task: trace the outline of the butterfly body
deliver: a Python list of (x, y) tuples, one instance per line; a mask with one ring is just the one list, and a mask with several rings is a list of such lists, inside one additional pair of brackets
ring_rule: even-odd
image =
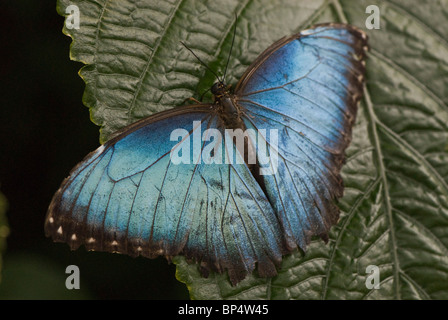
[(184, 255), (188, 260), (199, 262), (204, 276), (211, 270), (219, 272), (228, 271), (232, 284), (236, 284), (256, 268), (260, 277), (275, 277), (283, 256), (298, 247), (305, 250), (313, 234), (327, 240), (329, 228), (338, 221), (339, 211), (336, 202), (343, 194), (343, 186), (340, 172), (356, 114), (357, 103), (362, 95), (365, 67), (366, 35), (357, 28), (342, 24), (324, 24), (312, 27), (290, 37), (283, 38), (266, 49), (245, 72), (233, 91), (220, 80), (211, 87), (215, 102), (180, 107), (153, 115), (123, 129), (74, 168), (54, 196), (49, 208), (45, 224), (45, 233), (56, 241), (69, 243), (73, 250), (84, 244), (87, 249), (123, 253), (148, 257)]
[(220, 114), (226, 126), (233, 129), (239, 128), (243, 129), (244, 125), (241, 119), (241, 107), (237, 104), (235, 95), (230, 92), (230, 87), (225, 84), (220, 82), (217, 82), (212, 86), (211, 91), (214, 96), (214, 100), (215, 104), (220, 110)]

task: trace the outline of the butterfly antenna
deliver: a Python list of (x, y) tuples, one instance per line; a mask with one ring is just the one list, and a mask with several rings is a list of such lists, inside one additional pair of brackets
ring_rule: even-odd
[(225, 78), (226, 74), (230, 59), (233, 48), (235, 38), (236, 34), (237, 16), (236, 11), (235, 13), (235, 18), (234, 31), (231, 46), (227, 61), (223, 77), (223, 81), (225, 81)]
[(183, 41), (180, 41), (183, 46), (192, 53), (195, 58), (203, 65), (214, 75), (220, 83), (224, 83), (222, 81), (214, 71), (198, 57)]

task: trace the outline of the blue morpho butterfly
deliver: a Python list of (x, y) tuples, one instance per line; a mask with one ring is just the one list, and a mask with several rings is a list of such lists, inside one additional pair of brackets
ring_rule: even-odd
[[(231, 283), (235, 285), (256, 268), (260, 277), (275, 277), (283, 256), (298, 247), (304, 250), (314, 234), (326, 240), (329, 228), (339, 220), (339, 210), (335, 201), (343, 195), (343, 185), (340, 173), (345, 157), (344, 152), (351, 139), (351, 130), (363, 89), (367, 38), (363, 31), (347, 24), (329, 23), (317, 25), (292, 36), (280, 39), (263, 52), (245, 72), (233, 92), (220, 80), (211, 87), (215, 102), (184, 106), (153, 115), (125, 128), (87, 157), (72, 170), (52, 199), (45, 222), (46, 235), (75, 249), (84, 244), (87, 249), (122, 253), (147, 257), (184, 255), (188, 261), (200, 263), (202, 275), (206, 277), (211, 269), (218, 272), (228, 271)], [(241, 134), (232, 136), (230, 130)]]

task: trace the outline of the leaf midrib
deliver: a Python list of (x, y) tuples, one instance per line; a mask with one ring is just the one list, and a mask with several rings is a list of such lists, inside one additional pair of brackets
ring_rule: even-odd
[(327, 270), (323, 287), (322, 294), (322, 300), (326, 300), (328, 291), (331, 268), (334, 262), (335, 252), (336, 254), (336, 249), (341, 241), (342, 235), (350, 222), (356, 211), (363, 201), (377, 185), (381, 180), (378, 176), (376, 179), (371, 182), (367, 188), (363, 193), (361, 197), (358, 198), (354, 204), (350, 209), (344, 222), (339, 232), (336, 240), (330, 255), (329, 261), (327, 266)]
[[(396, 298), (400, 300), (399, 281), (399, 270), (400, 268), (397, 251), (397, 244), (394, 223), (392, 215), (392, 207), (390, 201), (390, 197), (388, 184), (385, 167), (383, 159), (382, 150), (376, 126), (377, 118), (373, 108), (373, 104), (370, 98), (370, 95), (365, 84), (364, 85), (363, 93), (367, 108), (367, 119), (369, 123), (371, 136), (373, 139), (373, 144), (376, 150), (377, 162), (377, 168), (382, 181), (384, 191), (383, 201), (389, 225), (391, 240), (391, 246), (394, 274), (394, 290)], [(339, 2), (339, 0), (334, 0), (333, 2), (335, 6), (337, 14), (342, 22), (347, 23), (349, 22), (345, 15), (343, 8)], [(332, 255), (336, 249), (336, 246), (334, 246)]]
[(364, 100), (366, 103), (368, 113), (368, 117), (371, 130), (371, 135), (374, 141), (373, 142), (376, 152), (378, 169), (383, 185), (383, 190), (384, 194), (383, 201), (388, 221), (391, 240), (391, 245), (392, 257), (394, 264), (393, 268), (394, 270), (394, 291), (397, 299), (401, 299), (399, 287), (399, 271), (401, 270), (397, 251), (398, 247), (395, 232), (395, 228), (392, 213), (392, 206), (390, 202), (390, 198), (389, 189), (385, 166), (384, 164), (382, 150), (378, 134), (377, 127), (378, 120), (374, 111), (372, 102), (366, 86), (364, 88)]

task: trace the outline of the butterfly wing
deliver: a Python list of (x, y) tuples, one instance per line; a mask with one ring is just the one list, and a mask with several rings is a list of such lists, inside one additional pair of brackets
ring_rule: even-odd
[[(344, 160), (344, 151), (351, 140), (351, 130), (356, 115), (357, 103), (362, 95), (365, 67), (364, 59), (367, 48), (366, 34), (354, 27), (342, 24), (326, 24), (313, 27), (294, 36), (280, 40), (265, 51), (246, 72), (235, 89), (239, 105), (243, 108), (245, 116), (244, 121), (248, 128), (267, 130), (258, 143), (265, 141), (269, 154), (278, 156), (278, 162), (270, 174), (263, 174), (262, 178), (268, 198), (278, 215), (282, 225), (289, 248), (299, 247), (305, 249), (312, 235), (319, 235), (325, 239), (330, 228), (339, 218), (339, 209), (334, 201), (343, 195), (343, 187), (340, 170)], [(277, 142), (269, 134), (271, 129), (277, 130)], [(259, 156), (263, 148), (257, 150)]]
[[(55, 195), (50, 205), (45, 224), (46, 234), (59, 242), (68, 242), (73, 250), (84, 244), (88, 250), (94, 250), (125, 253), (134, 256), (140, 255), (152, 258), (161, 255), (169, 257), (182, 254), (188, 259), (200, 262), (204, 275), (210, 269), (221, 272), (228, 268), (231, 281), (235, 284), (253, 271), (257, 261), (259, 273), (264, 276), (276, 275), (275, 265), (279, 265), (284, 248), (279, 223), (267, 199), (245, 164), (226, 164), (225, 153), (209, 152), (209, 160), (218, 159), (212, 165), (194, 159), (199, 147), (203, 152), (216, 138), (216, 150), (231, 148), (236, 153), (235, 146), (215, 137), (226, 135), (221, 121), (211, 107), (201, 105), (158, 114), (128, 128), (85, 158), (72, 172)], [(191, 153), (190, 164), (172, 160), (172, 153), (183, 157), (185, 152)], [(172, 142), (171, 133), (180, 130), (181, 135)]]

